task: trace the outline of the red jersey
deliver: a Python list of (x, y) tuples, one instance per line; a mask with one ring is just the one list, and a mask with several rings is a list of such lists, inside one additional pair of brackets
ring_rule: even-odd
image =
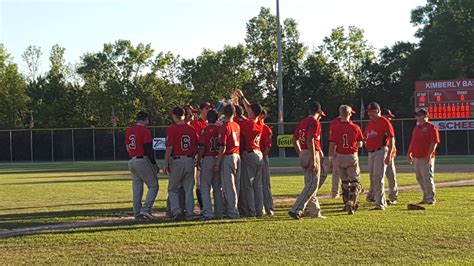
[(206, 121), (201, 118), (192, 123), (191, 126), (195, 129), (196, 133), (196, 134), (200, 135), (203, 128), (204, 129), (207, 125), (207, 121)]
[(336, 152), (340, 154), (350, 154), (358, 152), (359, 146), (359, 142), (363, 140), (363, 135), (361, 130), (359, 126), (355, 124), (351, 121), (347, 122), (342, 122), (339, 117), (339, 123), (332, 128), (330, 132), (329, 141), (335, 143), (337, 147)]
[(314, 116), (309, 116), (300, 121), (293, 135), (293, 140), (299, 140), (301, 149), (308, 149), (307, 140), (309, 135), (313, 135), (314, 139), (314, 146), (317, 151), (321, 150), (320, 137), (321, 130), (320, 123)]
[(264, 124), (263, 126), (261, 139), (260, 143), (260, 147), (263, 152), (267, 147), (270, 148), (272, 147), (272, 130), (268, 125)]
[(193, 127), (185, 123), (179, 124), (174, 123), (169, 126), (167, 130), (166, 147), (173, 147), (172, 156), (194, 156), (196, 152), (197, 142), (198, 137)]
[(428, 157), (429, 148), (431, 144), (436, 143), (440, 143), (439, 130), (431, 123), (427, 122), (420, 125), (418, 125), (414, 128), (410, 144), (411, 148), (409, 152), (412, 152), (413, 157), (418, 158)]
[(331, 135), (331, 133), (332, 129), (338, 125), (342, 124), (341, 123), (341, 117), (339, 116), (335, 118), (331, 121), (331, 122), (329, 126), (329, 135)]
[(237, 122), (231, 121), (226, 121), (223, 126), (222, 125), (219, 129), (219, 145), (221, 146), (226, 146), (225, 153), (227, 155), (234, 153), (235, 153), (239, 154), (240, 150), (240, 127)]
[(260, 150), (260, 141), (262, 133), (263, 127), (263, 123), (249, 119), (247, 119), (242, 122), (241, 127), (241, 132), (245, 140), (245, 143), (244, 150)]
[[(242, 147), (241, 151), (242, 150), (243, 151), (246, 145), (244, 135), (243, 137), (242, 129), (240, 132), (240, 147)], [(234, 122), (235, 122), (240, 126), (238, 127), (242, 128), (242, 126), (245, 120), (244, 118), (238, 117), (237, 116), (234, 118)]]
[(209, 124), (209, 125), (201, 130), (201, 133), (199, 137), (199, 141), (198, 142), (199, 146), (204, 147), (204, 152), (203, 156), (217, 156), (218, 149), (219, 149), (218, 145), (219, 139), (219, 126), (218, 126), (214, 124)]
[(125, 136), (125, 143), (127, 151), (130, 157), (139, 156), (144, 156), (144, 144), (152, 145), (152, 137), (151, 133), (149, 129), (142, 125), (137, 124), (127, 129)]
[(391, 123), (387, 118), (383, 117), (379, 117), (374, 121), (370, 120), (367, 125), (365, 129), (364, 134), (366, 142), (365, 145), (368, 151), (376, 150), (384, 146), (388, 146), (388, 139), (395, 136), (393, 127)]

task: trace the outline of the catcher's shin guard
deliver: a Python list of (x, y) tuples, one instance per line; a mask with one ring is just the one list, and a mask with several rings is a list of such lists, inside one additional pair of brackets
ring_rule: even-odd
[(343, 203), (346, 204), (349, 199), (349, 181), (347, 180), (343, 180), (341, 184), (342, 196)]
[(351, 208), (347, 211), (350, 211), (352, 215), (353, 213), (357, 208), (357, 198), (361, 190), (361, 186), (358, 180), (350, 180), (352, 181), (349, 186), (349, 199), (347, 203)]

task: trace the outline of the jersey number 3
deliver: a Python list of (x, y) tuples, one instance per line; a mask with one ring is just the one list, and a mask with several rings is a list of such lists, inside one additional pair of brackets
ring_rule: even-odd
[(135, 150), (136, 148), (136, 136), (134, 135), (130, 135), (128, 139), (129, 139), (130, 143), (128, 144), (128, 148), (131, 150)]

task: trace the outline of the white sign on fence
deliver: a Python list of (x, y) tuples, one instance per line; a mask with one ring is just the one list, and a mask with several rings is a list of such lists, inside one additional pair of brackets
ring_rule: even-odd
[(153, 149), (156, 150), (162, 150), (160, 151), (166, 150), (165, 142), (165, 138), (154, 138), (153, 141)]
[(430, 121), (436, 126), (437, 126), (440, 131), (444, 131), (465, 130), (474, 130), (474, 120), (449, 120), (447, 121)]

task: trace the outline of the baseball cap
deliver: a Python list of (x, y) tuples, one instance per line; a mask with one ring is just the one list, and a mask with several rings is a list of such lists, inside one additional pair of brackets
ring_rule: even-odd
[(185, 112), (186, 111), (182, 108), (180, 107), (176, 107), (172, 110), (172, 114), (174, 114), (176, 116), (184, 116)]
[(379, 104), (376, 102), (373, 102), (369, 103), (366, 109), (369, 110), (379, 110), (381, 109)]
[(395, 116), (391, 111), (390, 109), (386, 108), (385, 107), (382, 111), (382, 115), (390, 118), (395, 118)]
[(149, 118), (149, 114), (143, 111), (141, 111), (137, 113), (136, 118), (137, 121), (141, 121), (147, 119), (145, 118)]
[(424, 109), (421, 109), (417, 111), (413, 114), (416, 116), (426, 116), (428, 115), (428, 111)]
[(347, 105), (341, 105), (339, 108), (339, 112), (342, 116), (342, 114), (348, 114), (349, 112), (347, 111), (351, 110), (351, 112), (350, 113), (355, 114), (355, 112), (352, 108), (351, 106)]
[(322, 116), (326, 116), (326, 115), (322, 109), (322, 108), (319, 102), (315, 102), (310, 105), (310, 109), (309, 111), (313, 114), (318, 113)]
[(199, 107), (200, 110), (201, 108), (201, 110), (207, 107), (211, 109), (214, 109), (214, 107), (211, 103), (207, 102), (202, 103)]

